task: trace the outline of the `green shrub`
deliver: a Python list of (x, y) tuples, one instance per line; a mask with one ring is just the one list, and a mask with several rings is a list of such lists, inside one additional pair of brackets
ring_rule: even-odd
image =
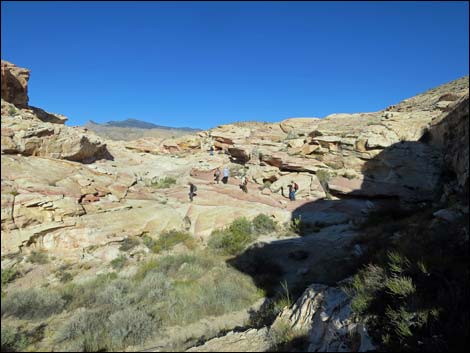
[(8, 267), (10, 268), (2, 269), (1, 270), (1, 282), (2, 288), (12, 281), (18, 277), (19, 273), (17, 269), (13, 267)]
[(144, 244), (147, 248), (152, 249), (152, 248), (155, 244), (155, 240), (151, 237), (147, 235), (143, 235), (142, 238), (142, 240)]
[(57, 292), (41, 288), (32, 288), (34, 289), (22, 290), (9, 294), (1, 303), (2, 316), (9, 315), (24, 319), (34, 319), (45, 318), (57, 313), (61, 312), (64, 307), (65, 302)]
[(18, 197), (19, 193), (17, 190), (12, 190), (10, 193), (11, 195), (16, 197), (17, 195)]
[(265, 234), (270, 233), (276, 230), (276, 223), (272, 218), (268, 216), (263, 214), (260, 214), (254, 218), (252, 222), (255, 232), (258, 233)]
[(113, 272), (106, 274), (100, 274), (93, 279), (80, 284), (68, 283), (59, 289), (58, 291), (61, 297), (65, 301), (67, 309), (72, 310), (82, 307), (90, 308), (95, 306), (98, 300), (98, 296), (105, 287), (117, 279), (117, 274)]
[(120, 251), (128, 251), (139, 245), (139, 240), (135, 237), (129, 237), (125, 239), (124, 239), (121, 244), (119, 248)]
[(27, 258), (29, 262), (36, 264), (46, 264), (49, 262), (49, 258), (47, 254), (43, 251), (33, 251)]
[(159, 181), (153, 182), (151, 184), (153, 187), (158, 189), (167, 188), (171, 187), (171, 186), (176, 184), (176, 179), (172, 177), (166, 177), (164, 178), (157, 180)]
[(423, 210), (415, 214), (407, 214), (401, 211), (383, 222), (389, 222), (373, 229), (381, 233), (386, 225), (400, 225), (400, 238), (395, 236), (379, 237), (379, 244), (373, 238), (365, 242), (366, 248), (373, 244), (373, 252), (365, 255), (370, 264), (359, 271), (354, 277), (351, 285), (352, 291), (352, 309), (357, 316), (368, 317), (368, 330), (379, 350), (388, 351), (404, 350), (409, 351), (432, 351), (439, 350), (460, 351), (468, 338), (468, 289), (462, 280), (468, 273), (468, 223), (457, 223), (429, 226), (432, 210)]
[(8, 110), (9, 115), (12, 116), (16, 115), (17, 114), (17, 110), (14, 106), (10, 106)]
[(121, 270), (127, 264), (128, 260), (126, 256), (122, 254), (121, 254), (110, 262), (111, 265), (113, 269), (117, 270)]
[(251, 235), (246, 233), (240, 232), (233, 233), (229, 228), (227, 229), (213, 231), (208, 242), (208, 246), (212, 249), (219, 251), (227, 255), (235, 255), (241, 252), (251, 243), (253, 239)]
[(110, 340), (106, 333), (106, 324), (110, 313), (106, 310), (101, 308), (100, 309), (90, 310), (81, 309), (74, 314), (61, 328), (57, 333), (55, 338), (57, 343), (61, 343), (66, 342), (66, 351), (82, 351), (87, 352), (108, 351), (112, 349)]
[(242, 234), (251, 235), (253, 231), (251, 222), (244, 217), (241, 217), (234, 220), (229, 227), (229, 231), (235, 234)]
[(56, 274), (62, 284), (63, 283), (69, 282), (73, 280), (73, 275), (69, 272), (63, 271), (61, 271)]
[(303, 221), (302, 223), (301, 215), (299, 215), (299, 216), (292, 219), (292, 223), (290, 225), (290, 230), (297, 234), (301, 234), (303, 229), (305, 228)]
[(28, 337), (23, 333), (19, 332), (13, 327), (5, 325), (1, 325), (1, 352), (20, 352), (25, 350), (29, 343)]
[(151, 250), (155, 253), (159, 253), (165, 250), (170, 250), (178, 244), (182, 243), (187, 244), (191, 247), (192, 246), (191, 241), (193, 239), (189, 233), (175, 230), (171, 230), (160, 234), (159, 238), (153, 241), (153, 244)]
[(156, 331), (157, 326), (154, 320), (146, 313), (144, 311), (133, 308), (126, 308), (124, 309), (113, 313), (109, 317), (106, 328), (113, 346), (122, 347), (129, 345), (135, 345), (144, 343), (145, 339), (147, 338)]

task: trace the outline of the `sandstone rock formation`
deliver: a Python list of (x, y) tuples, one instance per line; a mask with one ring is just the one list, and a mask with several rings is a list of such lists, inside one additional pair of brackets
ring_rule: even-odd
[[(451, 82), (378, 112), (351, 114), (333, 114), (323, 118), (291, 118), (278, 123), (240, 123), (225, 125), (193, 135), (170, 138), (144, 138), (132, 141), (104, 141), (85, 129), (65, 126), (66, 117), (28, 106), (27, 91), (28, 71), (2, 61), (1, 200), (2, 260), (37, 249), (45, 249), (59, 258), (81, 263), (88, 260), (111, 261), (119, 255), (119, 243), (131, 236), (158, 238), (163, 231), (176, 229), (189, 231), (192, 236), (204, 243), (214, 229), (225, 227), (238, 217), (252, 218), (263, 212), (281, 225), (298, 225), (305, 237), (289, 236), (282, 240), (270, 235), (261, 238), (230, 264), (242, 272), (255, 276), (259, 262), (268, 263), (291, 285), (298, 286), (313, 283), (293, 306), (285, 309), (271, 327), (232, 333), (192, 348), (193, 351), (229, 350), (235, 347), (248, 350), (270, 350), (270, 331), (282, 322), (308, 335), (309, 350), (363, 350), (372, 349), (364, 326), (352, 320), (349, 299), (335, 283), (348, 276), (362, 250), (352, 244), (359, 234), (357, 227), (377, 205), (400, 202), (410, 207), (434, 200), (438, 189), (468, 191), (468, 77)], [(213, 178), (214, 168), (230, 167), (231, 175), (228, 184), (216, 184)], [(435, 213), (435, 218), (446, 222), (464, 214), (460, 210), (444, 209)], [(292, 180), (300, 186), (296, 201), (287, 201), (287, 186)], [(198, 185), (198, 194), (191, 204), (188, 199), (188, 181)], [(243, 193), (239, 186), (242, 175), (248, 178), (248, 193)], [(448, 173), (455, 177), (456, 181), (442, 184)], [(209, 146), (215, 146), (216, 154), (208, 155)], [(166, 179), (169, 185), (159, 182)]]
[(363, 324), (352, 321), (352, 311), (350, 305), (350, 297), (341, 289), (337, 287), (330, 287), (319, 284), (314, 284), (307, 288), (301, 297), (290, 307), (285, 308), (276, 319), (270, 329), (275, 330), (280, 325), (289, 325), (293, 331), (299, 334), (307, 335), (308, 347), (308, 352), (364, 352), (376, 349), (371, 341)]
[(29, 99), (28, 94), (28, 87), (27, 87), (30, 74), (29, 70), (19, 67), (7, 61), (1, 60), (1, 98), (19, 107), (27, 107)]

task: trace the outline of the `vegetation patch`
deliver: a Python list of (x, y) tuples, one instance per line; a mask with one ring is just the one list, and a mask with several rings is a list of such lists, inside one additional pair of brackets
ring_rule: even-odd
[(167, 251), (172, 249), (178, 244), (183, 244), (190, 249), (194, 249), (197, 245), (195, 240), (189, 233), (182, 231), (175, 230), (172, 230), (161, 233), (158, 239), (153, 239), (149, 237), (144, 238), (144, 244), (148, 247), (155, 253), (159, 253), (163, 251)]
[(139, 240), (135, 237), (129, 237), (125, 239), (124, 239), (121, 244), (119, 248), (120, 251), (122, 251), (126, 252), (132, 249), (140, 244)]
[(166, 188), (170, 188), (171, 186), (176, 184), (176, 179), (172, 177), (166, 177), (159, 179), (156, 181), (151, 183), (151, 186), (158, 189)]
[(1, 324), (1, 352), (20, 352), (25, 350), (29, 343), (29, 340), (26, 334), (20, 332), (15, 328), (11, 326)]
[(368, 330), (380, 350), (389, 351), (435, 351), (439, 350), (452, 351), (460, 351), (466, 346), (469, 337), (468, 324), (469, 311), (468, 306), (468, 298), (470, 294), (467, 281), (469, 265), (468, 254), (468, 220), (451, 223), (434, 223), (432, 227), (429, 226), (433, 210), (423, 210), (414, 214), (409, 214), (403, 218), (401, 213), (389, 217), (387, 224), (377, 224), (375, 216), (363, 232), (370, 231), (371, 235), (360, 240), (366, 251), (364, 257), (367, 263), (354, 277), (349, 290), (352, 296), (352, 309), (357, 317), (368, 317)]
[(113, 269), (118, 270), (122, 270), (120, 269), (124, 268), (128, 261), (127, 257), (125, 255), (121, 254), (110, 262), (111, 265)]
[(233, 221), (229, 227), (222, 229), (213, 231), (208, 242), (208, 246), (213, 249), (221, 252), (227, 255), (235, 255), (241, 253), (255, 238), (252, 223), (245, 218), (241, 217)]
[(2, 316), (13, 316), (22, 319), (37, 319), (46, 318), (54, 314), (60, 313), (64, 306), (65, 302), (58, 293), (42, 288), (34, 288), (30, 289), (13, 292), (3, 299), (1, 305), (1, 312)]
[(276, 229), (276, 222), (270, 217), (264, 214), (260, 214), (254, 218), (252, 222), (253, 224), (254, 230), (256, 233), (263, 234), (267, 234), (275, 231)]
[(32, 263), (35, 264), (46, 264), (50, 262), (48, 255), (43, 251), (34, 251), (28, 256), (27, 260)]
[[(156, 335), (165, 327), (189, 324), (206, 317), (217, 316), (246, 308), (264, 295), (255, 285), (249, 276), (240, 273), (225, 264), (224, 258), (206, 250), (200, 250), (193, 253), (160, 257), (143, 263), (132, 278), (120, 278), (114, 273), (98, 276), (91, 280), (81, 283), (66, 283), (53, 288), (33, 289), (11, 293), (2, 303), (2, 323), (10, 317), (37, 320), (49, 318), (60, 313), (65, 309), (69, 314), (65, 321), (61, 318), (57, 320), (51, 319), (48, 324), (56, 332), (52, 339), (57, 350), (66, 351), (118, 351), (130, 346), (142, 345), (150, 337)], [(17, 349), (12, 346), (18, 339), (17, 333), (10, 328), (6, 328), (2, 325), (2, 348)]]

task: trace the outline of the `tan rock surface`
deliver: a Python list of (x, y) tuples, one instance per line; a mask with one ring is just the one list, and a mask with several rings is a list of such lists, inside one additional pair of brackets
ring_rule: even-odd
[(1, 98), (19, 107), (27, 107), (29, 99), (28, 94), (28, 82), (30, 74), (30, 70), (19, 67), (7, 61), (1, 60)]

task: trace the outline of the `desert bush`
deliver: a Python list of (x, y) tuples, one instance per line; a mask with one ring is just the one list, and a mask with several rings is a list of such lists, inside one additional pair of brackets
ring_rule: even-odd
[(29, 343), (29, 339), (25, 334), (10, 326), (2, 324), (1, 329), (1, 352), (20, 352), (25, 350)]
[(19, 276), (19, 271), (14, 267), (8, 267), (10, 268), (2, 269), (1, 270), (1, 284), (2, 288)]
[(124, 239), (121, 244), (119, 248), (120, 251), (128, 251), (139, 245), (139, 240), (135, 237), (129, 237), (125, 239)]
[(176, 179), (172, 177), (167, 177), (160, 179), (155, 182), (152, 182), (151, 186), (158, 189), (167, 188), (171, 187), (171, 186), (176, 184)]
[(117, 270), (121, 270), (127, 264), (128, 260), (126, 256), (122, 254), (121, 254), (110, 262), (111, 265), (113, 269)]
[(56, 275), (61, 283), (64, 283), (69, 282), (73, 280), (73, 276), (70, 272), (64, 271), (60, 271), (56, 273)]
[(23, 319), (35, 319), (46, 318), (54, 314), (61, 312), (64, 307), (65, 302), (57, 292), (41, 288), (35, 288), (31, 289), (17, 291), (10, 294), (3, 300), (1, 304), (2, 316), (8, 315)]
[(57, 333), (55, 339), (57, 343), (63, 343), (66, 351), (82, 351), (86, 352), (109, 351), (112, 349), (110, 340), (106, 332), (106, 325), (109, 315), (108, 311), (101, 309), (91, 310), (81, 309), (76, 312), (61, 328)]
[(226, 228), (213, 231), (210, 237), (208, 244), (210, 248), (221, 252), (227, 255), (234, 255), (239, 253), (245, 249), (255, 238), (255, 234), (253, 234), (253, 224), (244, 217), (236, 219)]
[(253, 224), (254, 229), (256, 233), (265, 234), (270, 233), (276, 230), (276, 222), (270, 217), (264, 214), (260, 214), (254, 218), (252, 222)]
[(32, 263), (37, 264), (45, 264), (49, 262), (49, 258), (47, 254), (45, 252), (41, 251), (34, 251), (28, 256), (27, 260)]
[(277, 348), (293, 340), (297, 335), (297, 334), (289, 322), (283, 321), (279, 321), (269, 330), (269, 339), (272, 347), (277, 350)]
[(132, 294), (132, 300), (137, 303), (142, 303), (146, 301), (157, 302), (162, 302), (168, 298), (168, 294), (172, 286), (170, 279), (162, 273), (158, 272), (152, 272), (146, 275), (145, 280), (139, 283)]
[(305, 226), (303, 222), (302, 223), (301, 215), (300, 215), (297, 217), (293, 218), (291, 223), (290, 226), (290, 230), (297, 234), (301, 234)]
[(97, 298), (98, 295), (103, 288), (118, 278), (115, 272), (107, 274), (101, 274), (93, 279), (80, 284), (68, 283), (62, 287), (58, 288), (58, 292), (63, 300), (65, 301), (67, 309), (72, 310), (83, 307), (90, 308), (96, 306)]
[(235, 219), (230, 225), (228, 229), (234, 234), (242, 234), (251, 235), (253, 231), (251, 222), (244, 217), (242, 217)]
[(142, 238), (142, 240), (144, 244), (147, 248), (152, 249), (152, 248), (155, 244), (155, 239), (147, 235), (143, 235)]
[(161, 234), (158, 239), (154, 240), (151, 249), (155, 253), (159, 253), (165, 250), (171, 250), (175, 246), (180, 243), (187, 244), (191, 247), (193, 246), (192, 238), (190, 234), (186, 232), (175, 230), (170, 230), (172, 231), (167, 231)]
[(8, 110), (9, 115), (12, 116), (16, 115), (17, 114), (17, 110), (14, 106), (10, 106)]
[(392, 237), (381, 239), (381, 247), (388, 251), (377, 251), (375, 255), (367, 254), (370, 264), (359, 271), (352, 281), (353, 294), (351, 306), (356, 316), (369, 317), (368, 326), (369, 332), (380, 349), (385, 351), (402, 350), (412, 351), (459, 350), (468, 342), (468, 299), (469, 291), (461, 279), (468, 275), (468, 223), (444, 224), (440, 226), (429, 227), (429, 217), (427, 211), (412, 216), (413, 222), (408, 221), (408, 216), (401, 222), (407, 226), (400, 231), (404, 233), (400, 238)]
[(106, 327), (109, 336), (113, 346), (122, 347), (129, 345), (133, 345), (142, 344), (155, 330), (157, 326), (154, 320), (146, 313), (144, 311), (133, 308), (125, 308), (125, 309), (115, 312), (109, 316)]
[(210, 237), (208, 244), (210, 248), (223, 253), (227, 255), (235, 255), (243, 251), (250, 242), (251, 244), (252, 238), (250, 234), (242, 233), (232, 233), (228, 228), (223, 230), (219, 230), (213, 231)]
[(131, 284), (128, 280), (122, 279), (117, 279), (98, 291), (96, 295), (96, 302), (95, 302), (97, 306), (111, 306), (114, 310), (126, 307), (130, 303), (129, 299), (129, 295), (131, 292)]

